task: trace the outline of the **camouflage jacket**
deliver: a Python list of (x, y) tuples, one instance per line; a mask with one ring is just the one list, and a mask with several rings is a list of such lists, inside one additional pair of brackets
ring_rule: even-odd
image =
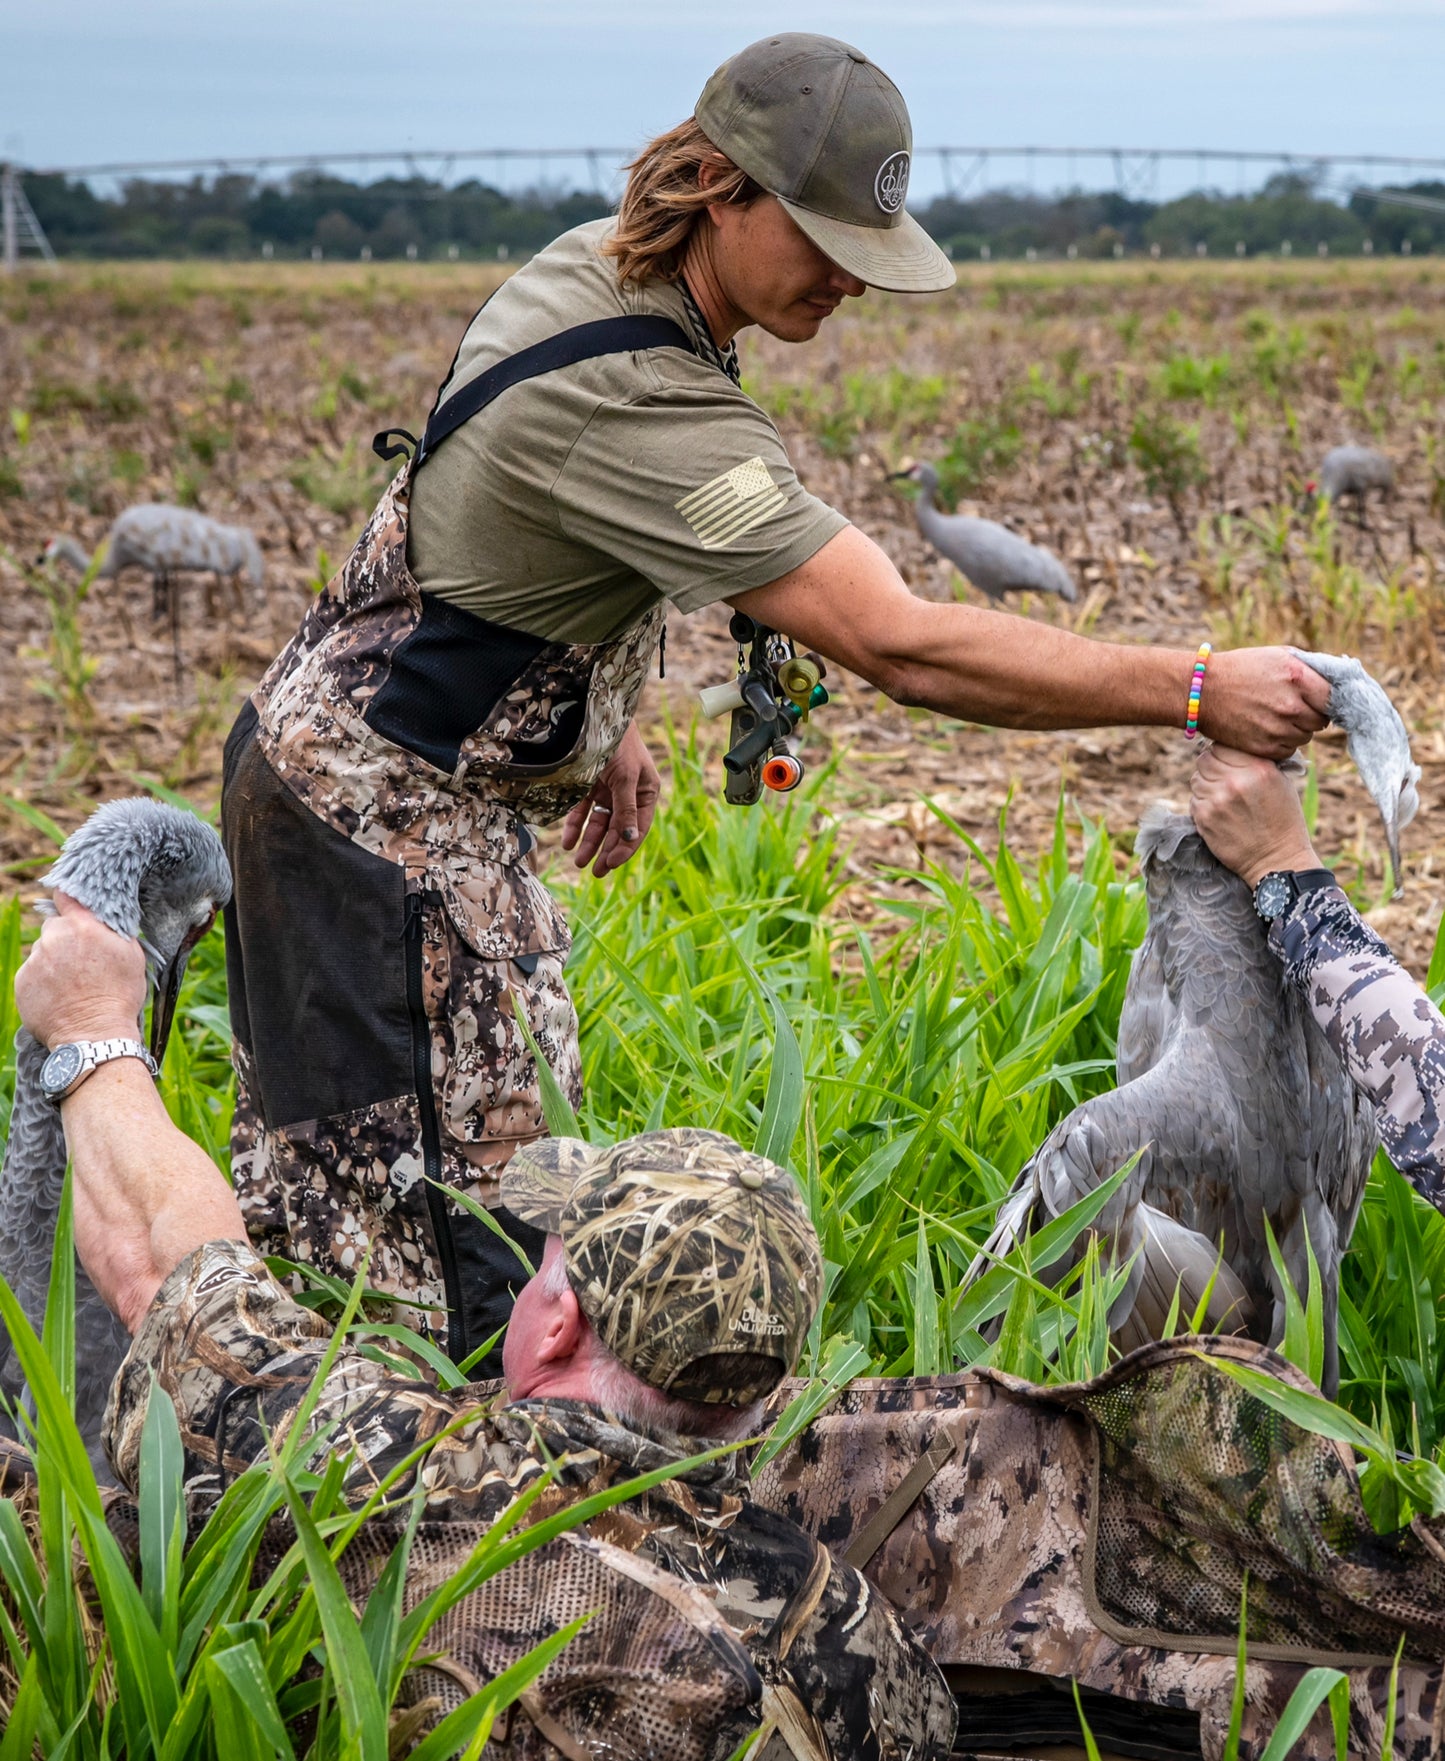
[[(954, 1718), (953, 1701), (937, 1669), (909, 1639), (892, 1607), (859, 1575), (788, 1519), (755, 1504), (736, 1455), (692, 1468), (590, 1523), (589, 1537), (700, 1589), (747, 1652), (760, 1684), (752, 1722), (775, 1716), (808, 1761), (924, 1761), (949, 1754)], [(328, 1374), (311, 1425), (352, 1456), (346, 1490), (361, 1498), (404, 1456), (433, 1439), (419, 1470), (426, 1523), (487, 1524), (550, 1470), (556, 1479), (532, 1509), (538, 1517), (635, 1475), (677, 1462), (705, 1447), (643, 1432), (585, 1403), (563, 1400), (506, 1401), (485, 1387), (445, 1395), (427, 1383), (402, 1379), (352, 1349), (342, 1348)], [(285, 1439), (327, 1344), (327, 1324), (288, 1296), (249, 1246), (220, 1240), (195, 1251), (171, 1273), (148, 1312), (113, 1388), (106, 1426), (107, 1447), (122, 1481), (134, 1487), (145, 1412), (154, 1378), (177, 1405), (192, 1490), (213, 1489)]]
[(1382, 1143), (1395, 1166), (1436, 1207), (1445, 1211), (1445, 1019), (1338, 888), (1306, 892), (1270, 929), (1270, 945), (1283, 962), (1285, 977), (1309, 1008), (1355, 1084), (1374, 1104)]
[[(551, 822), (584, 798), (605, 767), (631, 721), (662, 626), (662, 608), (652, 608), (615, 641), (592, 644), (527, 641), (495, 702), (478, 704), (476, 726), (467, 712), (466, 678), (508, 633), (423, 595), (406, 562), (411, 464), (407, 463), (385, 491), (350, 556), (254, 691), (262, 750), (279, 777), (312, 812), (351, 840), (412, 870), (435, 872), (445, 888), (481, 860), (507, 870), (526, 888), (522, 858), (530, 843), (521, 821)], [(534, 895), (531, 909), (547, 909)]]

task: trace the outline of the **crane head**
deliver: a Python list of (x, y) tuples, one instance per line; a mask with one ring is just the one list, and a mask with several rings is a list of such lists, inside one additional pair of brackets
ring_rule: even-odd
[(939, 479), (935, 467), (925, 462), (906, 462), (900, 470), (888, 474), (887, 481), (910, 481), (930, 494), (936, 493), (939, 487)]
[(208, 930), (232, 893), (231, 873), (221, 842), (214, 829), (190, 813), (150, 799), (128, 799), (105, 804), (66, 840), (58, 859), (43, 880), (90, 910), (105, 926), (126, 937), (139, 939), (146, 954), (153, 990), (150, 1048), (158, 1063), (162, 1058), (172, 1025), (177, 997), (191, 951)]
[(1381, 816), (1390, 855), (1396, 897), (1401, 892), (1400, 832), (1418, 812), (1420, 767), (1412, 761), (1408, 734), (1401, 717), (1383, 688), (1354, 657), (1291, 652), (1331, 684), (1328, 716), (1347, 733), (1347, 750)]

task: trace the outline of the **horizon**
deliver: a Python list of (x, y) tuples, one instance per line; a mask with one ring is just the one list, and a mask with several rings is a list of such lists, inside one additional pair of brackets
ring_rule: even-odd
[[(142, 0), (121, 23), (100, 0), (57, 0), (39, 17), (6, 0), (4, 31), (14, 72), (0, 153), (29, 168), (160, 160), (333, 159), (368, 146), (430, 156), (445, 149), (615, 147), (627, 152), (689, 113), (703, 82), (719, 60), (770, 29), (819, 29), (857, 43), (898, 83), (910, 107), (917, 151), (913, 201), (944, 193), (943, 169), (927, 149), (949, 145), (1122, 147), (1185, 152), (1137, 193), (1162, 200), (1200, 187), (1252, 191), (1278, 166), (1219, 165), (1217, 181), (1201, 185), (1196, 150), (1441, 159), (1436, 76), (1445, 59), (1445, 14), (1429, 0), (1400, 0), (1382, 10), (1362, 0), (1040, 0), (962, 4), (926, 0), (881, 11), (853, 0), (775, 10), (748, 0), (723, 22), (681, 16), (652, 0), (599, 10), (563, 0), (541, 22), (418, 0), (403, 26), (374, 0), (308, 0), (301, 6), (216, 0), (201, 13), (174, 0)], [(1116, 183), (1108, 161), (1029, 165), (1018, 158), (1002, 180), (983, 178), (971, 189), (1105, 189)], [(465, 172), (517, 189), (518, 179), (490, 178), (485, 163)], [(386, 166), (346, 173), (371, 180)]]

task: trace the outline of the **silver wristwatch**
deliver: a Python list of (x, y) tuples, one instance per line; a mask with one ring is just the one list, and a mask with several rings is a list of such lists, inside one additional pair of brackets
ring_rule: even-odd
[(144, 1063), (153, 1079), (158, 1078), (158, 1066), (144, 1044), (135, 1039), (118, 1038), (109, 1040), (71, 1042), (52, 1049), (41, 1068), (38, 1084), (43, 1095), (56, 1104), (74, 1092), (101, 1064), (120, 1058), (137, 1058)]

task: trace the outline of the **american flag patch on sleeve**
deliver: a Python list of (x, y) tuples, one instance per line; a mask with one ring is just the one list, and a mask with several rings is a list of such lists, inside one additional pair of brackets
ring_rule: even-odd
[(774, 482), (763, 458), (757, 456), (723, 473), (681, 499), (675, 505), (706, 550), (725, 548), (784, 508), (786, 497)]

